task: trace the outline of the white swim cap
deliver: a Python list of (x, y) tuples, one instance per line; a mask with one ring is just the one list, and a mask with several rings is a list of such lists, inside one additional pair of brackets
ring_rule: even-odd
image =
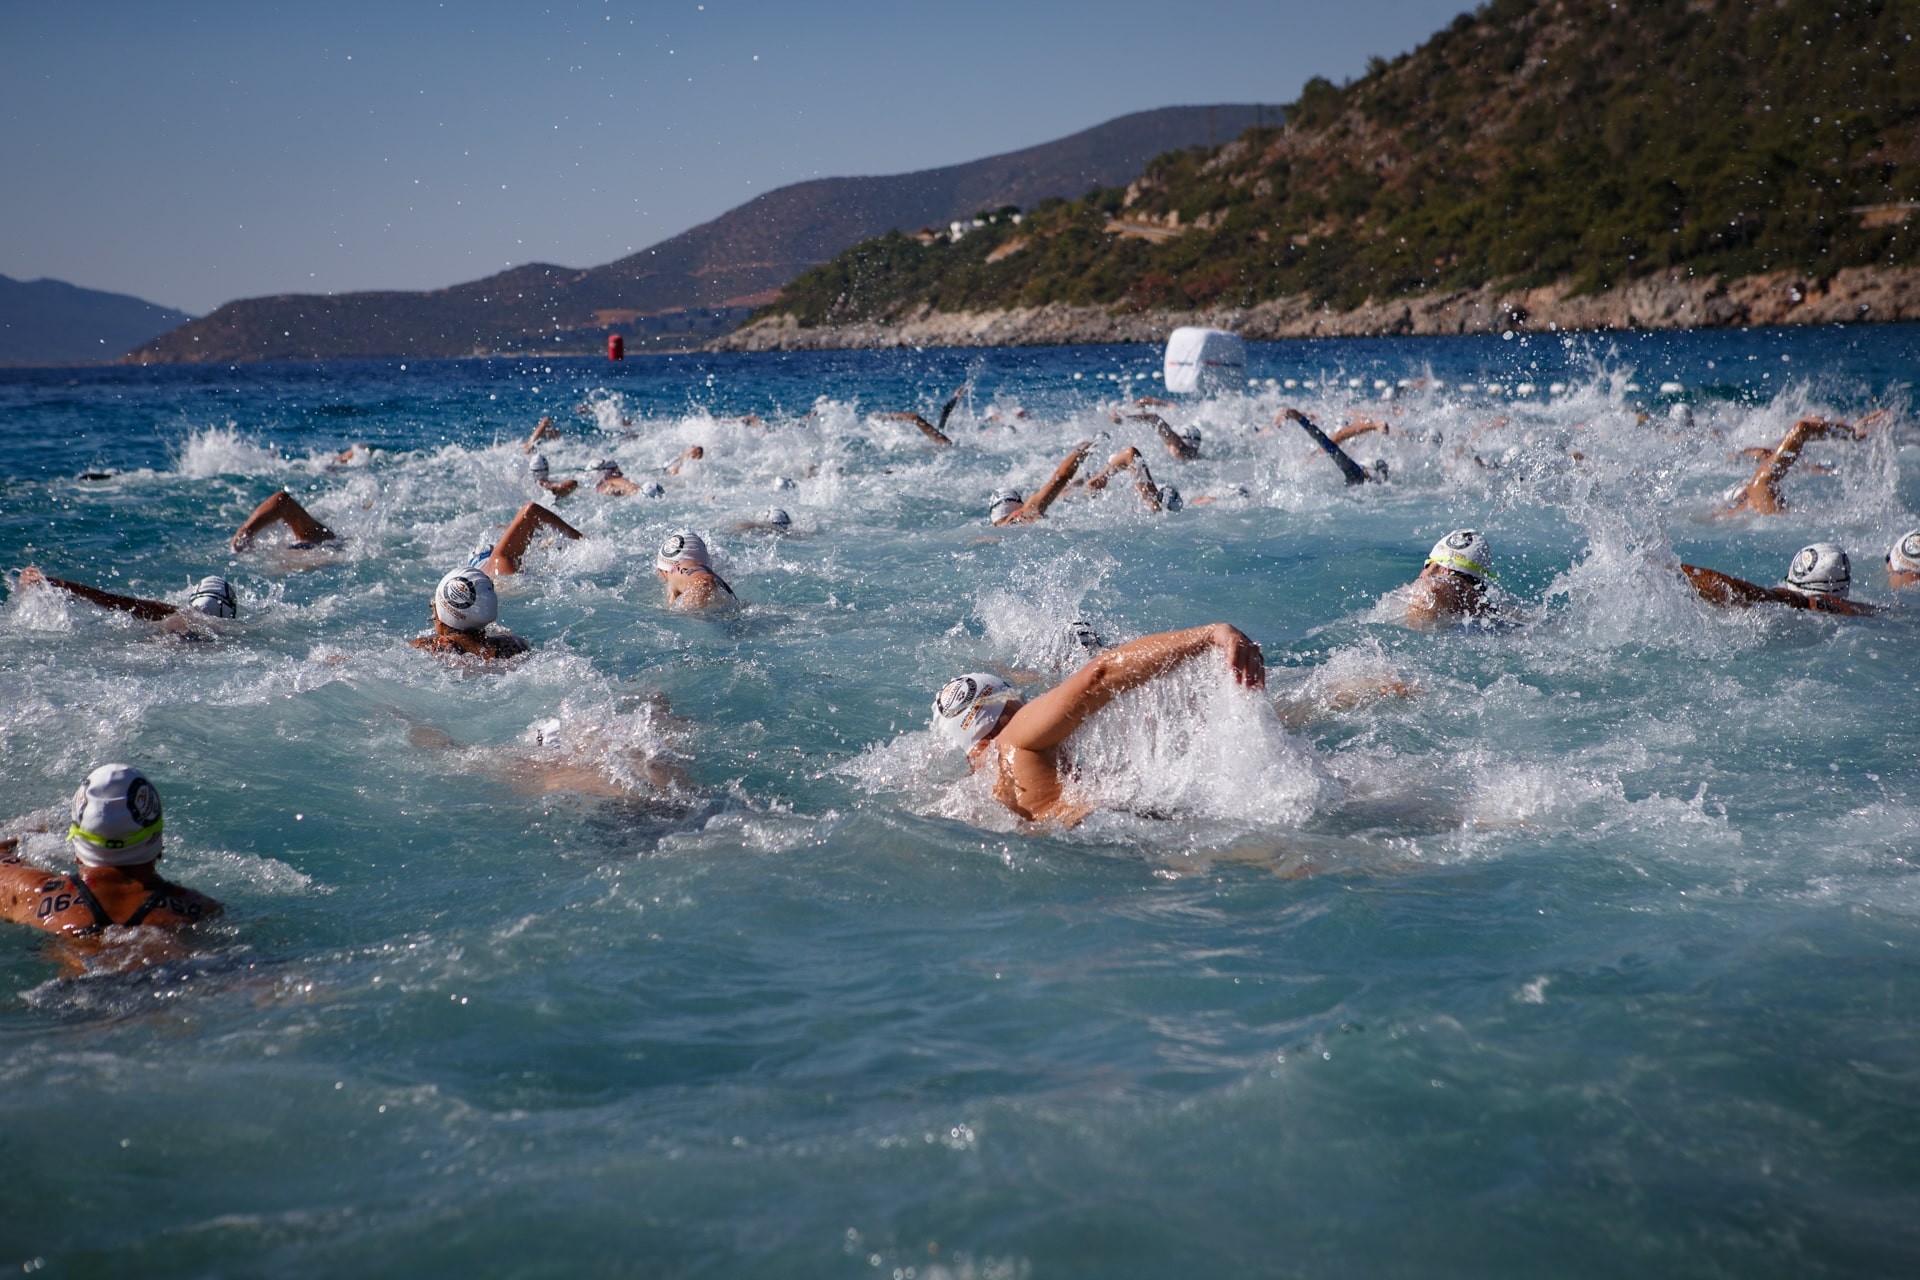
[(1167, 512), (1177, 512), (1181, 510), (1184, 504), (1182, 496), (1176, 487), (1169, 485), (1164, 485), (1159, 488), (1159, 498), (1163, 508)]
[(1199, 428), (1194, 425), (1189, 425), (1179, 432), (1180, 438), (1191, 447), (1198, 448), (1201, 444), (1201, 434)]
[(691, 562), (702, 567), (710, 567), (710, 559), (706, 545), (699, 535), (690, 531), (682, 530), (669, 535), (661, 545), (657, 554), (655, 564), (656, 569), (663, 572), (671, 570), (677, 563)]
[(793, 480), (785, 476), (776, 476), (769, 486), (775, 491), (786, 491), (794, 489), (796, 486)]
[(592, 470), (606, 476), (620, 474), (620, 466), (614, 459), (604, 458), (595, 463)]
[(116, 763), (96, 767), (74, 795), (68, 842), (78, 861), (89, 867), (131, 867), (151, 862), (160, 856), (163, 821), (159, 794), (142, 772), (130, 765)]
[(1668, 414), (1669, 420), (1676, 425), (1683, 426), (1691, 426), (1694, 422), (1694, 416), (1691, 408), (1686, 402), (1676, 402), (1669, 407)]
[(656, 481), (650, 481), (641, 488), (641, 496), (649, 498), (658, 498), (664, 496), (665, 492), (664, 486)]
[(434, 614), (440, 622), (457, 631), (480, 632), (497, 617), (497, 596), (491, 579), (481, 568), (467, 567), (449, 573), (439, 582), (434, 594)]
[(1068, 634), (1075, 646), (1089, 653), (1096, 653), (1105, 647), (1105, 641), (1089, 623), (1083, 620), (1077, 619), (1070, 622), (1067, 627)]
[(545, 455), (536, 453), (529, 463), (529, 469), (532, 475), (537, 478), (545, 478), (549, 473), (549, 462)]
[(1788, 568), (1785, 581), (1786, 587), (1802, 594), (1846, 597), (1850, 589), (1850, 563), (1846, 552), (1834, 543), (1816, 543), (1804, 547), (1795, 555)]
[(1491, 556), (1488, 542), (1477, 530), (1461, 529), (1449, 533), (1436, 543), (1427, 558), (1426, 563), (1435, 564), (1479, 581), (1483, 581), (1496, 576), (1489, 567)]
[(933, 703), (933, 726), (943, 736), (966, 749), (979, 742), (998, 727), (1006, 711), (1006, 704), (1015, 697), (1015, 691), (1007, 681), (989, 673), (972, 673), (955, 677), (942, 688)]
[(1001, 489), (995, 491), (990, 498), (989, 519), (996, 522), (1017, 510), (1024, 505), (1024, 499), (1018, 491), (1013, 489)]
[(774, 507), (766, 510), (761, 516), (761, 522), (777, 527), (785, 528), (791, 525), (790, 515), (782, 508)]
[(194, 588), (189, 598), (189, 607), (206, 615), (226, 619), (237, 618), (237, 598), (231, 586), (223, 576), (209, 575), (201, 580)]
[(1889, 569), (1901, 572), (1920, 574), (1920, 529), (1914, 529), (1903, 535), (1889, 550), (1886, 557), (1886, 562)]

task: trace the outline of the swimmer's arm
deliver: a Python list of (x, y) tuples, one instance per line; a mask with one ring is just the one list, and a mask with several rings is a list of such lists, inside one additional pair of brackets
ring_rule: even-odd
[(1100, 471), (1085, 481), (1085, 487), (1090, 490), (1103, 489), (1111, 477), (1118, 472), (1131, 466), (1140, 459), (1139, 451), (1134, 446), (1128, 446), (1113, 455)]
[[(938, 446), (948, 446), (952, 443), (950, 438), (940, 429), (915, 412), (890, 412), (882, 415), (885, 420), (904, 421), (912, 423), (930, 440)], [(943, 423), (946, 416), (943, 412)], [(947, 409), (951, 409), (951, 401)]]
[(1091, 440), (1080, 442), (1060, 464), (1043, 488), (1027, 500), (1020, 509), (1007, 518), (1008, 523), (1024, 522), (1039, 519), (1067, 488), (1092, 446)]
[(1783, 593), (1718, 571), (1682, 563), (1681, 570), (1700, 597), (1708, 603), (1723, 606), (1748, 607), (1754, 604), (1779, 601)]
[(614, 496), (630, 496), (639, 492), (639, 485), (622, 475), (620, 476), (609, 476), (596, 486), (597, 491)]
[(263, 501), (233, 535), (231, 546), (237, 551), (246, 549), (260, 530), (277, 521), (285, 523), (299, 541), (317, 543), (334, 540), (336, 536), (333, 531), (310, 515), (284, 488)]
[(18, 582), (20, 588), (41, 584), (54, 587), (104, 608), (126, 612), (147, 621), (157, 622), (162, 621), (178, 612), (177, 607), (167, 603), (111, 593), (82, 584), (45, 575), (32, 565), (21, 571)]
[(549, 438), (556, 438), (561, 434), (550, 416), (544, 416), (538, 422), (523, 445), (523, 453), (531, 453), (541, 440)]
[(540, 486), (557, 498), (563, 498), (568, 496), (576, 490), (579, 484), (578, 479), (569, 479), (562, 482), (554, 482), (550, 480), (540, 481)]
[(1084, 721), (1123, 692), (1139, 687), (1207, 649), (1221, 650), (1237, 682), (1255, 688), (1264, 687), (1264, 668), (1259, 646), (1236, 628), (1221, 623), (1142, 637), (1093, 658), (1059, 686), (1016, 710), (1008, 726), (995, 740), (1015, 749), (1046, 751), (1065, 741)]
[(670, 464), (665, 469), (665, 474), (672, 475), (678, 475), (686, 463), (703, 459), (704, 455), (703, 447), (699, 445), (692, 445), (685, 450)]
[(543, 526), (554, 530), (570, 540), (579, 540), (583, 534), (541, 504), (530, 502), (522, 506), (506, 530), (487, 563), (487, 572), (494, 577), (518, 572), (525, 553), (535, 533)]
[(1374, 432), (1390, 434), (1390, 426), (1386, 422), (1367, 419), (1357, 419), (1332, 433), (1330, 439), (1337, 444), (1342, 444), (1351, 439)]
[(939, 415), (936, 430), (945, 439), (944, 432), (949, 419), (963, 396), (968, 391), (968, 386), (963, 383), (948, 399), (943, 405)]
[(1159, 415), (1149, 412), (1128, 415), (1130, 420), (1146, 422), (1154, 428), (1171, 456), (1178, 460), (1187, 460), (1198, 456), (1199, 451), (1180, 435)]
[(1367, 472), (1355, 462), (1306, 415), (1297, 409), (1289, 407), (1282, 411), (1282, 417), (1298, 423), (1332, 459), (1341, 470), (1349, 486), (1363, 484), (1370, 478)]

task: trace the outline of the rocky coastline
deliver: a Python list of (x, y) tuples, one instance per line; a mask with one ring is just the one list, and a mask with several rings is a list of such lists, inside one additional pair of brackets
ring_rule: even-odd
[(1572, 295), (1565, 285), (1518, 289), (1492, 287), (1408, 296), (1340, 311), (1294, 296), (1243, 308), (1190, 311), (1116, 311), (1103, 307), (1056, 304), (994, 311), (939, 313), (924, 305), (899, 320), (803, 328), (790, 316), (762, 319), (706, 344), (707, 351), (749, 351), (999, 346), (1158, 342), (1180, 324), (1225, 327), (1253, 340), (1321, 337), (1495, 334), (1510, 330), (1529, 332), (1639, 330), (1920, 321), (1920, 268), (1850, 268), (1824, 278), (1782, 272), (1725, 280), (1682, 273), (1640, 278), (1596, 294)]

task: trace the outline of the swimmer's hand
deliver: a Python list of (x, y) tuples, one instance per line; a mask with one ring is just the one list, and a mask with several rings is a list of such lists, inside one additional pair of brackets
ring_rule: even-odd
[(16, 584), (16, 590), (23, 590), (36, 585), (44, 585), (46, 581), (44, 574), (37, 567), (31, 565), (21, 568), (18, 574)]
[(254, 535), (245, 531), (237, 531), (230, 540), (231, 549), (236, 552), (246, 551), (252, 544)]
[(1265, 686), (1264, 660), (1260, 646), (1231, 624), (1220, 623), (1213, 626), (1210, 638), (1214, 646), (1222, 651), (1233, 673), (1236, 682), (1246, 687), (1258, 689)]

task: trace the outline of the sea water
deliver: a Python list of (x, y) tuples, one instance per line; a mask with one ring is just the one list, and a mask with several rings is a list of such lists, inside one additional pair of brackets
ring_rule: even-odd
[[(0, 1141), (12, 1179), (0, 1260), (49, 1275), (999, 1277), (1225, 1275), (1902, 1275), (1920, 1258), (1920, 781), (1915, 772), (1915, 609), (1889, 591), (1881, 555), (1920, 512), (1916, 328), (1253, 344), (1244, 383), (1153, 411), (1203, 432), (1203, 457), (1177, 463), (1128, 411), (1160, 385), (1148, 346), (0, 372), (0, 563), (178, 604), (207, 572), (233, 580), (241, 616), (196, 642), (42, 589), (0, 603), (0, 823), (37, 863), (63, 866), (67, 798), (92, 764), (127, 759), (149, 772), (167, 804), (166, 871), (228, 906), (188, 955), (140, 969), (97, 956), (78, 977), (34, 930), (0, 933)], [(932, 695), (956, 671), (997, 670), (1036, 692), (1072, 669), (1075, 618), (1112, 641), (1224, 619), (1264, 646), (1270, 688), (1249, 694), (1205, 660), (1113, 705), (1077, 737), (1075, 787), (1102, 808), (1076, 830), (1022, 826), (927, 728)], [(434, 583), (538, 498), (586, 535), (537, 539), (499, 608), (532, 655), (493, 670), (416, 651)], [(1769, 583), (1812, 540), (1846, 545), (1871, 619), (1706, 607), (1677, 573), (1682, 560)], [(1426, 632), (1401, 626), (1402, 591), (1439, 535), (1464, 525), (1486, 532), (1512, 625)], [(984, 516), (992, 489), (1034, 490), (1080, 439), (1102, 454), (1133, 443), (1186, 508), (1150, 513), (1129, 483), (1065, 497), (1035, 526), (993, 529)], [(1717, 518), (1724, 493), (1798, 416), (1891, 415), (1868, 439), (1817, 442), (1785, 484), (1786, 516)], [(714, 618), (666, 611), (651, 559), (676, 528), (702, 532), (741, 606)], [(283, 486), (344, 539), (322, 551), (227, 547), (254, 504)], [(1292, 405), (1331, 428), (1359, 415), (1391, 424), (1349, 446), (1391, 480), (1354, 489), (1280, 410)], [(531, 485), (522, 440), (550, 413), (552, 473), (588, 481), (563, 501)], [(598, 497), (585, 468), (605, 456), (664, 497)], [(888, 412), (936, 415), (958, 388), (946, 450)], [(775, 504), (793, 516), (785, 537), (749, 527)], [(1335, 690), (1396, 685), (1404, 694), (1349, 704)]]

